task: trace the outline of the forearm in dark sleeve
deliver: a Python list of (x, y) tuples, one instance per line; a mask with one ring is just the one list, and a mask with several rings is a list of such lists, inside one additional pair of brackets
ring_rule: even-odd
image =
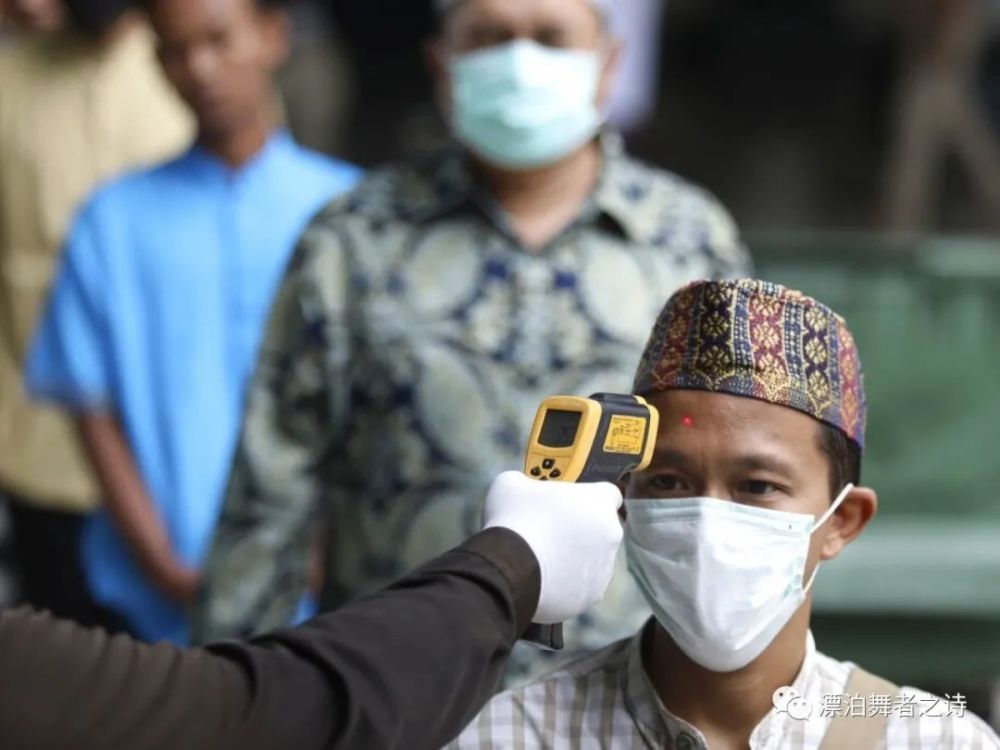
[[(464, 728), (496, 690), (513, 645), (529, 625), (539, 597), (540, 575), (537, 562), (525, 542), (513, 532), (497, 529), (482, 533), (460, 548), (445, 555), (381, 593), (314, 620), (301, 627), (265, 636), (249, 647), (217, 646), (216, 651), (243, 663), (255, 676), (257, 709), (275, 723), (284, 722), (288, 742), (305, 725), (309, 733), (295, 736), (290, 748), (441, 748)], [(326, 692), (311, 691), (308, 697), (292, 686), (300, 682), (314, 684), (320, 674)], [(327, 744), (315, 744), (322, 737)]]
[(84, 629), (45, 615), (23, 611), (0, 611), (0, 746), (5, 750), (132, 749), (155, 750), (227, 748), (222, 738), (237, 737), (246, 724), (253, 688), (238, 665), (199, 651), (184, 652), (170, 645), (150, 646), (138, 643), (125, 636), (109, 637), (101, 631)]
[(537, 602), (541, 575), (529, 547), (513, 532), (492, 529), (436, 560), (384, 592), (298, 627), (263, 637), (248, 645), (232, 643), (184, 652), (170, 646), (148, 646), (24, 612), (0, 614), (0, 746), (6, 750), (47, 750), (51, 748), (229, 750), (339, 748), (439, 748), (459, 732), (493, 693), (517, 637), (527, 628)]

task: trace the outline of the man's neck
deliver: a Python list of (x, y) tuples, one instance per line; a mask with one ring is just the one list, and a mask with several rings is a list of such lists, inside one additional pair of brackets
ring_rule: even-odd
[(714, 741), (713, 746), (747, 747), (753, 730), (773, 708), (773, 692), (779, 688), (793, 683), (802, 667), (805, 656), (809, 612), (805, 606), (793, 618), (761, 656), (743, 669), (728, 673), (719, 673), (708, 670), (689, 659), (678, 647), (670, 636), (657, 624), (644, 657), (644, 667), (665, 708), (673, 714), (695, 726)]
[(128, 11), (109, 26), (98, 36), (92, 39), (94, 46), (102, 52), (112, 49), (124, 38), (140, 26), (143, 16), (137, 11)]
[(513, 170), (501, 168), (479, 161), (475, 162), (475, 173), (506, 214), (519, 237), (528, 247), (536, 249), (545, 245), (576, 218), (597, 184), (602, 167), (603, 159), (599, 143), (594, 140), (572, 154), (551, 165), (530, 170)]
[(212, 133), (202, 130), (197, 140), (200, 146), (217, 157), (232, 169), (239, 169), (262, 151), (275, 127), (274, 118), (261, 110), (252, 121), (245, 123), (241, 128), (225, 133)]

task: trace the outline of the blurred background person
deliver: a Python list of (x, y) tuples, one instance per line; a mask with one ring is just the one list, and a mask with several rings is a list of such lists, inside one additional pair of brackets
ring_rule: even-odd
[(114, 181), (92, 195), (70, 231), (64, 261), (27, 364), (28, 390), (74, 412), (107, 505), (90, 519), (84, 532), (83, 559), (88, 580), (99, 603), (123, 618), (123, 626), (145, 640), (187, 642), (186, 606), (193, 602), (199, 567), (209, 544), (239, 427), (245, 381), (253, 368), (264, 320), (294, 244), (309, 218), (335, 195), (353, 186), (361, 174), (356, 168), (302, 149), (279, 125), (274, 73), (288, 54), (288, 18), (275, 4), (260, 0), (150, 0), (147, 4), (164, 70), (195, 116), (199, 132), (194, 146), (179, 159)]
[[(649, 326), (669, 293), (691, 279), (745, 274), (750, 263), (729, 215), (710, 194), (680, 178), (628, 158), (616, 133), (601, 130), (601, 109), (614, 78), (619, 46), (607, 29), (601, 3), (584, 0), (471, 0), (440, 3), (442, 29), (429, 55), (440, 104), (452, 128), (454, 144), (426, 159), (389, 166), (372, 174), (353, 194), (329, 206), (307, 229), (277, 301), (254, 382), (218, 534), (205, 574), (205, 596), (196, 619), (198, 639), (209, 640), (252, 632), (287, 620), (304, 585), (306, 537), (310, 520), (318, 510), (329, 526), (323, 609), (333, 608), (377, 587), (462, 538), (475, 524), (481, 508), (469, 501), (499, 469), (518, 468), (536, 406), (546, 395), (626, 388)], [(571, 649), (605, 642), (637, 625), (647, 614), (623, 569), (603, 615), (595, 614), (567, 634)]]
[(992, 217), (994, 229), (1000, 228), (1000, 144), (978, 90), (978, 77), (988, 39), (988, 7), (984, 0), (921, 0), (897, 6), (900, 23), (905, 32), (906, 71), (901, 77), (897, 120), (889, 167), (886, 201), (886, 220), (888, 228), (899, 231), (925, 231), (936, 213), (932, 204), (942, 188), (940, 177), (944, 158), (951, 155), (957, 157), (987, 215)]
[[(313, 82), (341, 103), (338, 118), (317, 110), (323, 105), (313, 96), (311, 107), (294, 105), (295, 114), (304, 129), (314, 130), (320, 122), (347, 123), (344, 134), (347, 150), (363, 164), (377, 164), (393, 158), (410, 157), (438, 149), (448, 139), (447, 127), (433, 104), (433, 89), (423, 70), (423, 47), (435, 26), (435, 0), (372, 0), (361, 4), (352, 0), (301, 0), (297, 4), (300, 17), (310, 16), (313, 22), (305, 30), (310, 41), (302, 45), (311, 51), (303, 53), (301, 79), (307, 75), (308, 59), (318, 60), (321, 39), (333, 36), (346, 47), (346, 58), (335, 58), (336, 79), (331, 79), (328, 65), (325, 84), (320, 82), (319, 69), (311, 68)], [(627, 137), (646, 126), (655, 112), (659, 91), (659, 45), (665, 0), (622, 0), (606, 4), (607, 21), (614, 35), (624, 40), (617, 71), (604, 107), (609, 123)], [(334, 27), (324, 33), (323, 22)], [(325, 54), (328, 62), (334, 62), (328, 50)], [(295, 88), (286, 87), (286, 98)]]
[(81, 524), (99, 496), (70, 420), (56, 410), (31, 403), (22, 385), (22, 362), (70, 219), (82, 199), (99, 182), (129, 167), (153, 162), (179, 150), (191, 135), (190, 121), (156, 66), (151, 33), (126, 0), (6, 0), (8, 17), (16, 26), (16, 33), (0, 50), (0, 495), (7, 501), (12, 531), (12, 548), (22, 601), (64, 617), (92, 622), (93, 616), (78, 562), (78, 541)]
[(37, 32), (53, 32), (62, 27), (65, 21), (66, 11), (64, 0), (0, 0), (0, 29), (9, 34), (13, 34), (15, 30), (32, 33)]

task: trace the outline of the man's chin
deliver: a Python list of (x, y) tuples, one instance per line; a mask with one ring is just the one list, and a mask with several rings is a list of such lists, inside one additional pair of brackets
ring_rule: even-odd
[(205, 115), (204, 113), (195, 113), (198, 124), (199, 139), (203, 144), (218, 147), (229, 143), (245, 129), (246, 120), (228, 113), (222, 114)]

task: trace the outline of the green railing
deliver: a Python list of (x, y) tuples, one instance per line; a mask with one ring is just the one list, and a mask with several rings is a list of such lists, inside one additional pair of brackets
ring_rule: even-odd
[(864, 482), (880, 493), (880, 513), (864, 535), (834, 561), (826, 565), (817, 578), (815, 632), (824, 651), (857, 661), (898, 680), (985, 679), (1000, 677), (1000, 240), (883, 238), (864, 234), (752, 234), (748, 239), (762, 277), (795, 287), (824, 301), (846, 317), (861, 350), (869, 403), (868, 444), (864, 464)]

